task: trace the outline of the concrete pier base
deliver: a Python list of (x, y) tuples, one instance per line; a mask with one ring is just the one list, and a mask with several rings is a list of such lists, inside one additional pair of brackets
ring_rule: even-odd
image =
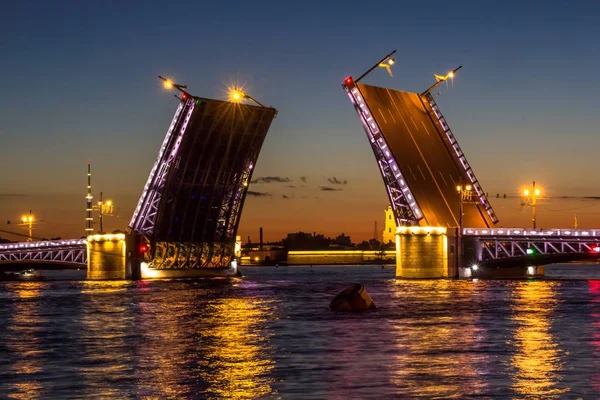
[(126, 262), (126, 251), (125, 234), (101, 234), (89, 236), (87, 244), (87, 258), (88, 262), (87, 273), (87, 279), (94, 280), (127, 279)]
[(457, 248), (453, 234), (449, 237), (447, 228), (439, 227), (416, 227), (399, 227), (396, 234), (396, 277), (417, 279), (430, 278), (447, 278), (456, 276), (456, 254)]

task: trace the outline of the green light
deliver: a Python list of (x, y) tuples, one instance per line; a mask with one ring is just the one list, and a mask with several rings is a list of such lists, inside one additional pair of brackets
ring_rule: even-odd
[(529, 248), (527, 248), (526, 251), (527, 254), (530, 255), (534, 254), (535, 251), (533, 249)]
[(195, 105), (198, 106), (203, 102), (199, 99), (196, 99), (195, 101)]

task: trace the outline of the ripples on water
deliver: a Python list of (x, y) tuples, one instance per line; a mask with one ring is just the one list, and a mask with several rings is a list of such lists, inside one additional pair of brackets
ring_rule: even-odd
[[(0, 282), (0, 397), (25, 398), (95, 397), (100, 398), (325, 398), (332, 399), (361, 398), (600, 398), (600, 281), (595, 279), (527, 281), (461, 281), (443, 280), (409, 281), (395, 280), (392, 267), (334, 267), (308, 268), (245, 268), (245, 279), (215, 282), (181, 281), (113, 282)], [(333, 313), (327, 309), (330, 299), (349, 282), (363, 282), (379, 308), (364, 314)]]

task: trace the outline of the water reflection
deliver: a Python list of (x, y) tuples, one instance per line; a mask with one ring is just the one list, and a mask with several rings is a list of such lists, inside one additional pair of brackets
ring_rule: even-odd
[(430, 398), (460, 397), (466, 395), (480, 395), (486, 391), (486, 383), (481, 377), (483, 369), (488, 362), (488, 354), (478, 350), (485, 338), (485, 332), (477, 326), (480, 314), (474, 299), (480, 295), (476, 293), (478, 283), (467, 281), (435, 280), (437, 281), (399, 281), (395, 292), (398, 304), (405, 308), (406, 315), (395, 325), (393, 334), (397, 339), (397, 347), (399, 351), (395, 364), (396, 376), (393, 383), (399, 388), (399, 394)]
[(205, 334), (206, 346), (206, 356), (202, 361), (200, 371), (200, 377), (209, 385), (205, 395), (222, 398), (237, 399), (261, 398), (267, 395), (276, 396), (271, 385), (274, 380), (270, 373), (274, 366), (273, 356), (269, 344), (272, 335), (266, 330), (262, 329), (268, 321), (267, 317), (271, 312), (272, 306), (271, 301), (260, 299), (236, 298), (224, 298), (213, 302), (208, 307), (209, 315), (203, 322), (206, 326)]
[(591, 338), (590, 343), (593, 350), (594, 359), (593, 370), (591, 377), (591, 386), (598, 392), (600, 392), (600, 366), (598, 361), (600, 357), (600, 280), (588, 280), (588, 290), (590, 297), (590, 314), (591, 320), (590, 324), (591, 330)]
[(26, 282), (16, 284), (11, 289), (13, 301), (12, 306), (11, 321), (8, 325), (8, 331), (6, 335), (6, 345), (10, 354), (18, 356), (11, 368), (12, 378), (7, 388), (12, 398), (25, 399), (40, 397), (42, 385), (37, 376), (43, 371), (39, 355), (42, 351), (41, 340), (44, 321), (40, 312), (41, 282)]
[(274, 378), (270, 374), (274, 364), (270, 343), (270, 334), (264, 328), (271, 315), (272, 305), (270, 301), (256, 298), (219, 298), (214, 295), (216, 289), (210, 287), (206, 289), (178, 290), (174, 287), (168, 292), (163, 292), (159, 298), (141, 299), (138, 305), (139, 311), (136, 327), (141, 336), (137, 357), (139, 364), (137, 371), (137, 397), (154, 396), (161, 398), (187, 398), (200, 396), (206, 398), (252, 399), (276, 394), (271, 387)]
[(542, 396), (546, 398), (550, 395), (557, 396), (568, 391), (558, 387), (563, 367), (561, 359), (561, 352), (555, 339), (551, 333), (551, 322), (557, 303), (556, 282), (538, 281), (519, 282), (512, 292), (512, 319), (516, 326), (514, 334), (514, 345), (516, 352), (511, 359), (511, 364), (515, 371), (512, 375), (512, 388), (518, 397), (537, 397)]
[(76, 346), (84, 363), (93, 367), (84, 368), (77, 372), (81, 374), (85, 397), (122, 398), (126, 397), (127, 392), (123, 386), (119, 384), (132, 375), (128, 358), (119, 356), (127, 351), (128, 345), (125, 339), (135, 330), (130, 302), (117, 301), (125, 293), (130, 285), (128, 281), (84, 281), (80, 292), (84, 295), (80, 302), (80, 315), (78, 324), (71, 329), (78, 329), (77, 341), (72, 345)]

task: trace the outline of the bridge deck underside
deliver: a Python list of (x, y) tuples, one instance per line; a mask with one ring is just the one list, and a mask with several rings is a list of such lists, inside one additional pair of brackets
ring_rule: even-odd
[[(425, 218), (420, 221), (421, 225), (449, 227), (457, 227), (459, 223), (460, 200), (455, 187), (461, 182), (465, 185), (470, 181), (465, 171), (453, 157), (449, 150), (449, 145), (438, 122), (432, 117), (433, 112), (428, 102), (420, 94), (399, 91), (362, 84), (358, 84), (360, 90), (384, 136)], [(464, 212), (463, 225), (475, 228), (493, 226), (492, 222), (483, 209), (474, 198), (472, 202), (463, 202)]]

